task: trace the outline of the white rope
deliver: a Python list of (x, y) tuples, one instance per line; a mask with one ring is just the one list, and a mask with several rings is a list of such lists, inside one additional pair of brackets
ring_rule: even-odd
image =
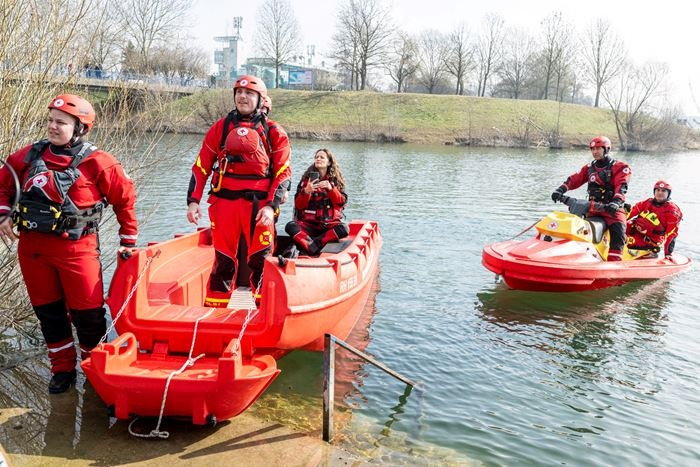
[[(193, 366), (195, 362), (204, 356), (204, 353), (192, 359), (192, 355), (196, 339), (199, 321), (208, 318), (217, 308), (210, 308), (206, 314), (198, 318), (195, 323), (194, 331), (188, 358), (179, 369), (172, 372), (167, 379), (163, 395), (158, 421), (155, 429), (151, 430), (148, 434), (135, 433), (132, 429), (133, 424), (138, 420), (138, 417), (131, 421), (128, 428), (129, 433), (133, 436), (141, 438), (154, 438), (167, 439), (170, 435), (168, 431), (160, 431), (161, 424), (170, 383), (173, 377), (181, 373), (187, 368)], [(238, 355), (241, 342), (248, 324), (257, 314), (257, 308), (254, 303), (248, 306), (247, 314), (232, 350), (233, 355)], [(262, 286), (262, 274), (255, 290), (256, 296)]]
[(182, 373), (185, 369), (194, 365), (196, 361), (205, 356), (205, 352), (192, 359), (192, 355), (196, 340), (199, 322), (204, 319), (208, 318), (217, 308), (210, 308), (208, 312), (198, 318), (195, 323), (191, 347), (188, 356), (188, 358), (178, 370), (171, 372), (167, 379), (164, 391), (158, 420), (156, 428), (148, 434), (143, 434), (137, 433), (132, 430), (132, 426), (139, 418), (135, 418), (129, 425), (128, 429), (130, 434), (136, 437), (145, 438), (157, 438), (166, 439), (170, 436), (168, 431), (160, 431), (160, 428), (162, 421), (170, 383), (173, 377)]
[(104, 343), (106, 339), (112, 330), (114, 330), (117, 321), (120, 317), (133, 296), (141, 281), (145, 273), (150, 266), (154, 259), (160, 256), (162, 250), (157, 250), (153, 256), (149, 257), (130, 292), (129, 293), (126, 298), (120, 309), (112, 321), (109, 327), (98, 343), (98, 345)]

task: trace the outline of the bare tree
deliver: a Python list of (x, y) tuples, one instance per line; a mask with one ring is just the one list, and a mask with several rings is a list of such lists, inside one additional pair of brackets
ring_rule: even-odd
[(622, 39), (612, 30), (609, 22), (603, 19), (599, 19), (589, 25), (582, 39), (582, 55), (586, 66), (584, 75), (595, 87), (595, 94), (594, 107), (598, 107), (601, 91), (604, 85), (621, 73), (625, 66), (627, 53)]
[(499, 15), (493, 14), (487, 14), (484, 19), (481, 33), (480, 33), (476, 50), (478, 87), (477, 95), (483, 97), (485, 94), (488, 83), (493, 73), (495, 73), (500, 65), (502, 48), (502, 44), (504, 39), (504, 20)]
[(397, 93), (405, 92), (408, 82), (415, 74), (419, 67), (418, 47), (414, 38), (402, 31), (397, 34), (392, 47), (393, 51), (391, 55), (393, 59), (389, 58), (386, 68), (389, 75), (392, 80), (397, 86)]
[(577, 52), (576, 44), (572, 39), (570, 35), (568, 35), (562, 39), (560, 46), (560, 50), (558, 54), (558, 59), (554, 62), (555, 92), (556, 100), (562, 102), (568, 90), (574, 81), (575, 67)]
[(275, 87), (279, 87), (280, 73), (280, 68), (283, 63), (288, 61), (297, 54), (301, 46), (300, 29), (291, 5), (288, 0), (265, 0), (258, 10), (257, 15), (256, 45), (265, 58), (270, 58), (275, 65)]
[(533, 38), (523, 30), (515, 28), (511, 28), (506, 35), (507, 37), (504, 42), (504, 48), (502, 65), (499, 71), (499, 75), (501, 78), (500, 88), (510, 97), (514, 99), (520, 99), (527, 81), (530, 77), (535, 51), (535, 46)]
[(474, 50), (470, 43), (470, 34), (465, 24), (460, 24), (453, 29), (451, 33), (447, 36), (447, 52), (445, 66), (448, 73), (455, 77), (456, 83), (455, 95), (460, 95), (464, 94), (464, 81), (468, 72), (474, 68)]
[(87, 48), (88, 52), (86, 59), (87, 63), (93, 67), (103, 70), (107, 70), (112, 68), (117, 65), (120, 46), (123, 44), (122, 31), (117, 22), (111, 20), (116, 16), (116, 0), (103, 0), (103, 8), (93, 8), (89, 10), (87, 20), (85, 24), (86, 30), (85, 37), (91, 37), (91, 42)]
[[(65, 92), (85, 94), (86, 90), (77, 85), (74, 72), (70, 70), (72, 64), (88, 63), (93, 42), (90, 10), (101, 10), (107, 7), (105, 0), (52, 0), (48, 2), (17, 0), (4, 0), (0, 9), (0, 90), (0, 151), (4, 158), (15, 150), (40, 138), (46, 134), (47, 105), (55, 95)], [(146, 104), (147, 112), (132, 112), (131, 107), (135, 94), (132, 88), (120, 88), (116, 85), (96, 98), (88, 96), (96, 108), (97, 117), (95, 126), (101, 129), (98, 137), (101, 148), (114, 153), (133, 178), (139, 190), (147, 179), (149, 167), (155, 167), (155, 162), (177, 153), (165, 145), (155, 146), (163, 134), (166, 113), (170, 109), (156, 92), (141, 93), (141, 101)], [(14, 338), (31, 338), (26, 348), (21, 343), (23, 351), (46, 353), (36, 346), (39, 326), (26, 293), (17, 260), (16, 250), (0, 244), (0, 334)], [(116, 217), (112, 214), (106, 214), (101, 225), (101, 253), (106, 267), (116, 256)], [(121, 95), (120, 105), (113, 105)]]
[(368, 72), (383, 63), (393, 33), (393, 29), (389, 7), (385, 6), (382, 0), (346, 0), (339, 10), (337, 28), (333, 38), (334, 46), (333, 58), (337, 60), (340, 67), (351, 73), (351, 89), (357, 89), (364, 90), (367, 85)]
[(120, 27), (128, 44), (131, 43), (135, 51), (140, 56), (140, 66), (146, 70), (149, 66), (149, 54), (153, 47), (177, 36), (179, 31), (184, 29), (184, 20), (190, 9), (191, 0), (124, 0), (116, 3), (116, 14), (118, 18)]
[(184, 44), (178, 51), (176, 66), (177, 74), (181, 81), (180, 85), (188, 85), (190, 80), (197, 78), (205, 78), (209, 75), (210, 56), (207, 52), (200, 48)]
[(447, 55), (447, 45), (445, 36), (436, 30), (426, 30), (421, 35), (419, 41), (419, 48), (420, 64), (418, 81), (428, 90), (428, 93), (433, 94), (435, 90), (443, 80), (447, 71), (445, 64)]
[(543, 88), (541, 94), (541, 98), (545, 100), (549, 98), (549, 94), (553, 78), (555, 80), (562, 55), (565, 51), (565, 44), (570, 31), (566, 29), (566, 25), (561, 12), (555, 11), (541, 22), (542, 30), (542, 46), (540, 58), (540, 62), (542, 69), (542, 75), (544, 79)]
[(652, 120), (652, 116), (659, 113), (659, 109), (655, 109), (654, 105), (655, 101), (661, 101), (663, 97), (661, 92), (668, 72), (667, 64), (649, 63), (641, 67), (629, 66), (614, 80), (602, 88), (602, 95), (612, 111), (621, 148), (625, 150), (632, 149), (639, 149), (645, 141), (644, 128)]

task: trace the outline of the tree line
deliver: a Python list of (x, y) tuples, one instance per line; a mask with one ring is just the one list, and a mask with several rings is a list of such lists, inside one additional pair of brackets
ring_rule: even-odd
[[(499, 15), (489, 13), (477, 24), (459, 22), (444, 30), (426, 29), (416, 33), (409, 33), (396, 25), (389, 3), (385, 0), (343, 0), (339, 5), (329, 58), (333, 60), (346, 90), (389, 90), (396, 93), (408, 92), (464, 95), (518, 99), (547, 100), (611, 108), (621, 146), (630, 149), (645, 146), (646, 142), (666, 136), (681, 111), (668, 105), (666, 82), (669, 70), (665, 63), (636, 64), (630, 58), (625, 42), (607, 19), (597, 17), (579, 29), (558, 10), (544, 15), (534, 31), (511, 26)], [(300, 48), (300, 35), (292, 4), (287, 0), (265, 0), (258, 11), (258, 30), (288, 31), (284, 34), (261, 34), (257, 40), (258, 48), (265, 58), (270, 58), (279, 65), (294, 56)]]
[[(52, 18), (54, 10), (65, 10), (64, 24), (49, 26), (60, 30), (73, 29), (80, 31), (76, 38), (61, 49), (62, 56), (53, 69), (54, 74), (68, 74), (85, 73), (89, 76), (102, 77), (109, 75), (156, 75), (172, 81), (184, 82), (196, 78), (206, 78), (209, 70), (209, 53), (193, 45), (186, 33), (191, 6), (190, 0), (93, 0), (89, 2), (78, 0), (50, 0), (46, 2), (28, 2), (37, 15)], [(16, 21), (18, 26), (23, 27), (31, 23), (31, 18), (21, 15), (15, 18), (9, 17), (7, 21)], [(27, 41), (40, 41), (46, 31), (28, 31)], [(16, 8), (16, 0), (3, 1), (3, 12), (12, 13)], [(39, 61), (30, 65), (34, 68), (41, 68), (46, 60), (39, 57)]]

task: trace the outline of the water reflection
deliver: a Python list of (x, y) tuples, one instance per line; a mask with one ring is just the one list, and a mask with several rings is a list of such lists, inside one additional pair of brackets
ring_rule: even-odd
[(537, 353), (530, 353), (527, 365), (532, 373), (530, 384), (540, 386), (540, 397), (547, 399), (554, 398), (565, 412), (579, 414), (570, 420), (565, 416), (561, 417), (560, 433), (599, 435), (606, 431), (622, 402), (647, 404), (663, 386), (658, 376), (658, 356), (666, 344), (664, 339), (669, 303), (669, 280), (665, 279), (588, 293), (566, 294), (549, 294), (514, 291), (499, 287), (477, 293), (479, 303), (476, 307), (484, 321), (498, 327), (492, 329), (492, 339), (511, 347), (535, 349)]
[(661, 317), (662, 311), (669, 300), (668, 296), (669, 278), (652, 281), (639, 281), (622, 286), (593, 291), (574, 293), (555, 293), (512, 290), (502, 283), (477, 293), (476, 309), (484, 320), (507, 329), (517, 330), (519, 325), (537, 324), (551, 327), (554, 323), (567, 322), (596, 321), (603, 315), (622, 311), (635, 314), (641, 319), (648, 318), (652, 311)]
[[(279, 422), (294, 429), (306, 432), (320, 432), (322, 425), (322, 402), (323, 356), (321, 352), (294, 351), (277, 362), (281, 373), (261, 397), (249, 410), (254, 415)], [(335, 368), (335, 399), (336, 409), (335, 416), (336, 442), (343, 442), (343, 428), (350, 421), (352, 414), (351, 408), (361, 405), (364, 401), (361, 389), (366, 375), (364, 360), (337, 346)], [(371, 341), (371, 325), (376, 312), (376, 295), (381, 290), (379, 274), (371, 287), (367, 302), (353, 330), (347, 339), (347, 343), (364, 352)]]

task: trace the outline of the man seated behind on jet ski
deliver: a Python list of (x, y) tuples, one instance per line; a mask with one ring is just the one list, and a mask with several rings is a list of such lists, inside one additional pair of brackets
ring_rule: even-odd
[(554, 202), (558, 202), (566, 191), (575, 189), (587, 182), (588, 199), (593, 202), (588, 216), (599, 216), (604, 219), (610, 232), (610, 246), (607, 257), (607, 261), (620, 261), (622, 257), (622, 251), (625, 244), (625, 225), (627, 216), (624, 209), (625, 197), (631, 175), (631, 170), (625, 162), (615, 160), (610, 157), (611, 141), (606, 136), (600, 136), (592, 139), (589, 145), (594, 160), (567, 178), (565, 182), (552, 193), (551, 197)]
[(672, 188), (670, 184), (663, 180), (658, 180), (654, 186), (653, 197), (637, 203), (632, 208), (627, 221), (628, 248), (647, 249), (658, 252), (663, 245), (666, 259), (672, 259), (672, 255), (675, 245), (675, 240), (678, 234), (678, 227), (682, 217), (682, 213), (679, 207), (670, 200)]

